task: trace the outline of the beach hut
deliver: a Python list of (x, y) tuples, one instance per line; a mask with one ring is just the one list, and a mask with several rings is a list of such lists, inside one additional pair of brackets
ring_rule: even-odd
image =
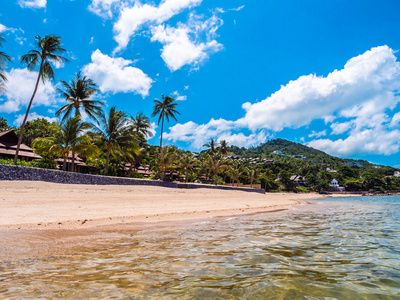
[[(16, 151), (18, 141), (18, 137), (14, 131), (15, 130), (8, 130), (0, 133), (0, 158), (9, 159), (14, 158)], [(42, 157), (34, 153), (33, 149), (29, 147), (24, 144), (20, 144), (20, 149), (18, 155), (18, 159), (26, 161), (31, 161), (35, 159), (40, 159)]]

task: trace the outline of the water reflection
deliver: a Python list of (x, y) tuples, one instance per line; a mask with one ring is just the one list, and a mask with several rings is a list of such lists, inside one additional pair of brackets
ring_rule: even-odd
[(16, 263), (0, 262), (0, 297), (17, 299), (25, 297), (64, 298), (119, 298), (145, 299), (149, 298), (166, 299), (400, 299), (400, 197), (364, 197), (360, 199), (324, 200), (312, 205), (297, 206), (289, 211), (270, 214), (263, 214), (237, 218), (216, 219), (177, 226), (160, 231), (147, 229), (123, 235), (117, 240), (82, 254), (48, 258), (37, 261), (23, 261)]

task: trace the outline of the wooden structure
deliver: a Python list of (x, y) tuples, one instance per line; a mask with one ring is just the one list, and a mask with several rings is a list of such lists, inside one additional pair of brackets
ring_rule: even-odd
[[(14, 158), (18, 142), (18, 137), (12, 129), (8, 131), (2, 132), (0, 134), (0, 157), (7, 159)], [(35, 159), (40, 159), (42, 157), (34, 153), (33, 149), (29, 147), (24, 144), (20, 144), (20, 149), (18, 155), (18, 159), (27, 161), (31, 161)]]

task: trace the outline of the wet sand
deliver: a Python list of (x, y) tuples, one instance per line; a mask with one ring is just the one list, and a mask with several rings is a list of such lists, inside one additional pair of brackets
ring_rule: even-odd
[(139, 236), (141, 231), (160, 233), (174, 226), (184, 226), (185, 222), (218, 217), (225, 217), (282, 210), (308, 199), (321, 198), (319, 194), (299, 194), (285, 193), (263, 194), (210, 189), (178, 189), (149, 186), (117, 186), (71, 185), (32, 181), (0, 181), (0, 247), (0, 259), (13, 259), (66, 254), (96, 247), (106, 247), (111, 240), (123, 237)]

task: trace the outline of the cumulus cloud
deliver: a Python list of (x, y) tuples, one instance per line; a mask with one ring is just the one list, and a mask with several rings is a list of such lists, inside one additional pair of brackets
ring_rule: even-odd
[(308, 143), (308, 145), (314, 148), (320, 149), (330, 154), (341, 156), (346, 156), (354, 154), (362, 155), (363, 154), (379, 154), (390, 155), (399, 152), (399, 148), (400, 130), (397, 129), (393, 130), (388, 130), (384, 123), (383, 124), (371, 129), (365, 129), (352, 132), (347, 138), (335, 140), (326, 139), (314, 140)]
[[(200, 4), (203, 0), (164, 0), (157, 6), (146, 4), (142, 4), (138, 1), (135, 1), (133, 6), (125, 5), (121, 8), (118, 20), (114, 25), (115, 39), (118, 44), (118, 46), (115, 51), (117, 52), (125, 48), (128, 44), (130, 40), (143, 25), (148, 25), (146, 26), (161, 24), (186, 9), (194, 7)], [(104, 0), (99, 0), (96, 2), (108, 2)]]
[[(173, 126), (167, 136), (173, 140), (187, 141), (198, 148), (204, 139), (216, 138), (225, 134), (234, 135), (236, 131), (248, 129), (255, 134), (268, 130), (279, 132), (285, 128), (298, 128), (310, 125), (313, 120), (324, 120), (327, 127), (311, 132), (309, 137), (314, 139), (307, 144), (332, 154), (342, 156), (356, 154), (382, 154), (389, 155), (399, 151), (399, 131), (400, 113), (393, 114), (393, 110), (397, 107), (400, 101), (400, 97), (397, 92), (400, 88), (400, 65), (392, 49), (387, 46), (373, 48), (360, 55), (350, 59), (345, 65), (343, 69), (335, 70), (325, 77), (313, 74), (300, 77), (292, 81), (264, 100), (252, 104), (248, 102), (241, 105), (245, 112), (243, 117), (234, 121), (220, 119), (217, 123), (213, 118), (209, 123), (200, 125), (190, 122)], [(336, 140), (332, 139), (317, 139), (328, 134), (333, 136), (343, 134), (347, 135)], [(228, 128), (222, 128), (228, 124)], [(197, 142), (197, 137), (201, 142)]]
[[(0, 97), (0, 112), (12, 113), (20, 110), (23, 106), (27, 106), (31, 97), (37, 80), (38, 72), (31, 72), (26, 69), (13, 69), (5, 74), (8, 80), (6, 84), (6, 97)], [(33, 102), (33, 107), (42, 105), (45, 106), (51, 106), (56, 104), (56, 88), (50, 81), (46, 81), (44, 85), (41, 81), (40, 83), (36, 95)]]
[(116, 93), (120, 92), (127, 93), (132, 92), (140, 95), (144, 97), (147, 96), (152, 85), (153, 80), (141, 70), (138, 68), (130, 66), (135, 62), (121, 58), (114, 58), (104, 54), (98, 49), (93, 52), (91, 58), (92, 62), (83, 67), (83, 73), (96, 82), (103, 93), (108, 92)]
[(45, 0), (19, 0), (18, 3), (22, 8), (45, 8), (47, 3), (47, 1)]
[[(36, 119), (43, 118), (50, 122), (56, 122), (59, 120), (55, 117), (51, 118), (47, 116), (40, 115), (35, 112), (33, 112), (28, 115), (27, 121), (31, 121)], [(22, 123), (25, 116), (25, 114), (19, 114), (21, 115), (16, 115), (16, 118), (14, 122), (13, 122), (15, 126), (20, 126)]]
[(151, 41), (157, 41), (163, 44), (161, 57), (171, 71), (175, 71), (185, 65), (191, 65), (196, 66), (209, 56), (211, 54), (219, 51), (224, 47), (214, 39), (217, 29), (223, 24), (222, 20), (215, 15), (204, 22), (195, 15), (191, 15), (190, 20), (187, 24), (179, 23), (176, 28), (165, 25), (159, 25), (152, 28), (152, 36)]
[(7, 27), (5, 25), (1, 24), (0, 25), (0, 33), (6, 31), (7, 29)]

